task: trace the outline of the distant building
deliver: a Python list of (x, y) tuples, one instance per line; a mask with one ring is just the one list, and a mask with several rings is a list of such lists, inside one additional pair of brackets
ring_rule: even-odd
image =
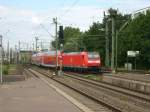
[(132, 15), (132, 19), (136, 18), (137, 17), (141, 14), (145, 14), (146, 15), (148, 10), (149, 11), (150, 11), (150, 7), (148, 7), (135, 11)]

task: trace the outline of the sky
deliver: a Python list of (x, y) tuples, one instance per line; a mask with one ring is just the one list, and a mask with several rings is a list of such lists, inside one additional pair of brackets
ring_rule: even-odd
[(35, 41), (34, 37), (37, 36), (46, 44), (49, 45), (49, 42), (54, 39), (54, 38), (49, 35), (49, 33), (53, 35), (54, 35), (55, 28), (53, 22), (53, 18), (57, 16), (59, 25), (77, 27), (81, 29), (81, 31), (86, 31), (93, 22), (100, 21), (101, 23), (103, 16), (103, 12), (108, 10), (110, 7), (117, 9), (122, 13), (125, 14), (132, 13), (137, 10), (150, 6), (150, 1), (148, 0), (0, 0), (0, 34), (3, 35), (3, 43), (7, 45), (8, 39), (12, 47), (20, 41), (22, 46), (24, 47), (28, 42), (28, 47), (32, 47), (32, 43)]

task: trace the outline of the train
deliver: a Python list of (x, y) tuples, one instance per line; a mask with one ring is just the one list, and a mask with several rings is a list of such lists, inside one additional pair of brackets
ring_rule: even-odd
[(99, 53), (95, 52), (84, 52), (86, 51), (80, 52), (72, 52), (66, 53), (58, 51), (57, 52), (57, 57), (56, 55), (56, 51), (44, 51), (46, 52), (41, 52), (33, 54), (31, 58), (31, 63), (35, 65), (46, 67), (50, 67), (55, 68), (57, 64), (58, 69), (60, 67), (62, 67), (63, 70), (80, 71), (82, 72), (87, 71), (100, 71), (101, 65), (102, 67), (101, 60)]

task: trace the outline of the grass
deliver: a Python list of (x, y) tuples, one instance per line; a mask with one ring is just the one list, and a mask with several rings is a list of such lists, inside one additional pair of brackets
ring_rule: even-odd
[(98, 76), (100, 75), (95, 75), (91, 74), (89, 75), (83, 75), (83, 77), (94, 80), (101, 81), (102, 77)]
[(10, 64), (5, 64), (7, 65), (3, 65), (3, 73), (4, 75), (8, 75), (11, 70), (16, 70), (16, 65), (12, 64), (8, 65)]
[(9, 65), (3, 65), (3, 73), (4, 75), (8, 75)]

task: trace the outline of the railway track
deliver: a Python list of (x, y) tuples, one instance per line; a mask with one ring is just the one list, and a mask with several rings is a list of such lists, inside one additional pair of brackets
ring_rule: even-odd
[[(63, 72), (67, 74), (72, 74), (74, 76), (78, 76), (82, 78), (86, 78), (91, 80), (95, 80), (93, 81), (101, 83), (106, 83), (106, 84), (115, 86), (126, 89), (129, 89), (136, 92), (141, 92), (139, 93), (150, 95), (149, 88), (148, 90), (148, 85), (150, 85), (150, 75), (146, 75), (126, 74), (120, 75), (122, 74), (103, 74), (99, 75), (95, 74), (88, 74), (90, 75), (86, 74), (84, 75), (80, 73), (70, 72)], [(92, 78), (87, 78), (90, 76), (95, 76)], [(141, 84), (140, 86), (139, 88), (139, 84)], [(116, 82), (114, 81), (117, 80)], [(113, 80), (114, 79), (116, 80)]]
[(91, 83), (92, 84), (99, 86), (103, 86), (102, 87), (110, 89), (116, 91), (120, 93), (127, 94), (134, 97), (138, 97), (137, 98), (145, 100), (150, 101), (150, 95), (145, 93), (142, 93), (137, 91), (131, 90), (124, 88), (119, 87), (111, 84), (100, 81), (95, 80), (91, 79), (89, 79), (85, 78), (80, 75), (76, 74), (71, 75), (68, 73), (64, 73), (64, 75), (70, 77), (80, 80)]
[[(118, 70), (117, 74), (109, 75), (107, 74), (111, 74), (111, 71), (105, 70), (100, 71), (102, 72), (93, 72), (87, 71), (89, 72), (82, 72), (84, 73), (75, 71), (74, 72), (70, 71), (65, 71), (63, 72), (70, 74), (68, 73), (78, 75), (84, 75), (82, 74), (87, 75), (92, 75), (96, 76), (107, 75), (105, 76), (120, 78), (129, 80), (138, 81), (145, 83), (150, 83), (150, 72), (142, 71), (137, 71), (123, 72), (125, 71), (119, 72)], [(49, 68), (42, 68), (45, 70), (49, 70)], [(53, 70), (55, 69), (50, 69)]]
[[(80, 101), (92, 111), (87, 111), (89, 110), (85, 109), (84, 112), (120, 112), (116, 110), (111, 108), (110, 110), (110, 107), (99, 104), (96, 102), (86, 97), (82, 98), (83, 97), (80, 93), (76, 92), (75, 94), (75, 92), (74, 90), (70, 89), (69, 88), (69, 92), (70, 90), (73, 91), (74, 91), (73, 93), (73, 96), (72, 93), (72, 92), (69, 94), (76, 98), (79, 102)], [(36, 74), (39, 73), (40, 72), (36, 71), (32, 70), (33, 69), (27, 70), (26, 68), (25, 72), (26, 74), (30, 74), (30, 76), (33, 76), (37, 78), (40, 78), (40, 76)], [(43, 75), (47, 77), (44, 79), (48, 81), (49, 79), (51, 80), (48, 75)], [(68, 87), (64, 86), (67, 88), (67, 90), (60, 87), (62, 90), (66, 92), (67, 91), (67, 93), (68, 93)], [(59, 82), (57, 81), (53, 80), (56, 82)], [(61, 83), (58, 84), (63, 85)], [(90, 101), (88, 102), (84, 102), (86, 101)], [(80, 94), (78, 95), (74, 95), (77, 94)], [(38, 72), (36, 73), (34, 72)], [(84, 99), (85, 101), (83, 101)]]
[[(68, 87), (73, 89), (86, 96), (87, 96), (92, 99), (112, 109), (113, 110), (123, 112), (149, 112), (150, 110), (150, 97), (147, 95), (142, 94), (128, 90), (128, 91), (124, 89), (112, 86), (111, 85), (101, 84), (100, 83), (85, 79), (81, 78), (82, 77), (73, 76), (66, 74), (63, 76), (59, 77), (55, 77), (52, 79)], [(47, 72), (43, 70), (37, 71), (47, 76), (48, 77), (50, 77)]]

